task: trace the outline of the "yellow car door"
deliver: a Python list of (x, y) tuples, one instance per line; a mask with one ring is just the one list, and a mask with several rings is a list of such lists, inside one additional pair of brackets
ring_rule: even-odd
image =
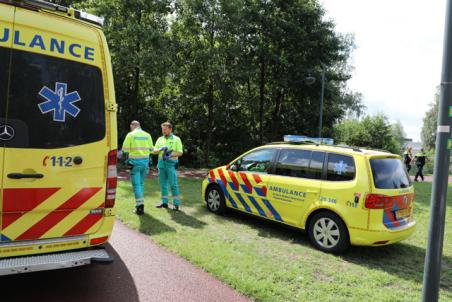
[(266, 218), (281, 221), (281, 217), (268, 200), (267, 196), (268, 192), (268, 186), (269, 172), (272, 168), (273, 160), (277, 152), (277, 148), (263, 148), (249, 152), (232, 164), (225, 172), (226, 194), (225, 193), (228, 206), (253, 214)]
[[(2, 204), (2, 239), (14, 241), (43, 239), (90, 234), (95, 232), (102, 224), (105, 199), (106, 167), (108, 148), (106, 133), (104, 82), (102, 69), (105, 65), (102, 58), (99, 35), (91, 26), (77, 24), (71, 20), (22, 8), (15, 7), (14, 33), (10, 32), (12, 43), (7, 109), (4, 125), (12, 129), (13, 136), (3, 143), (4, 148)], [(4, 20), (11, 7), (1, 7), (0, 15)], [(5, 49), (0, 54), (5, 57)], [(1, 78), (4, 70), (2, 65)]]
[(283, 148), (280, 152), (277, 160), (275, 164), (275, 169), (269, 180), (268, 189), (268, 197), (282, 217), (285, 223), (296, 226), (299, 226), (305, 212), (311, 203), (315, 202), (319, 199), (324, 158), (325, 156), (324, 152), (314, 151), (297, 148)]

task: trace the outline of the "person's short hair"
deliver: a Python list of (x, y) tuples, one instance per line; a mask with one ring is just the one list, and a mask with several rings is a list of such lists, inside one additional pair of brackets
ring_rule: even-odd
[(134, 126), (138, 126), (139, 128), (140, 124), (137, 120), (133, 120), (130, 125)]
[(165, 122), (161, 124), (161, 127), (166, 127), (170, 129), (174, 128), (173, 127), (173, 125), (169, 122)]

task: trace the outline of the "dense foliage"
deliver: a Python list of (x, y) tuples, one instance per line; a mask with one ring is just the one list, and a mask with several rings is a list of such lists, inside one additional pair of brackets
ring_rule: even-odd
[[(207, 166), (226, 162), (247, 149), (267, 142), (281, 140), (284, 134), (301, 134), (315, 137), (318, 132), (321, 82), (320, 75), (323, 69), (326, 75), (325, 87), (324, 136), (332, 136), (333, 126), (346, 115), (363, 109), (359, 94), (347, 90), (346, 83), (350, 77), (351, 67), (348, 62), (354, 46), (351, 37), (337, 33), (333, 22), (326, 19), (319, 1), (303, 0), (135, 0), (84, 0), (80, 1), (54, 1), (66, 5), (70, 2), (75, 6), (105, 17), (105, 30), (113, 61), (117, 101), (120, 107), (119, 122), (120, 142), (128, 130), (128, 124), (133, 119), (139, 120), (154, 137), (160, 135), (160, 123), (169, 119), (175, 126), (175, 133), (182, 138), (186, 152), (183, 165)], [(310, 75), (317, 79), (312, 85), (305, 80)]]
[(366, 116), (361, 119), (348, 119), (336, 125), (334, 133), (334, 137), (337, 143), (343, 143), (352, 146), (366, 147), (376, 149), (380, 149), (392, 152), (393, 153), (400, 154), (403, 148), (405, 135), (403, 128), (400, 122), (392, 124), (390, 123), (385, 115), (379, 114), (372, 116)]

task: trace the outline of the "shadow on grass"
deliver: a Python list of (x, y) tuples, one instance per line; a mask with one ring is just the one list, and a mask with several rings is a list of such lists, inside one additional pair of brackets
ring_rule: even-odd
[(176, 232), (176, 230), (170, 226), (167, 225), (159, 220), (154, 218), (145, 212), (143, 215), (139, 216), (140, 223), (139, 230), (141, 232), (145, 234), (152, 235), (154, 235), (169, 232)]
[(172, 220), (181, 225), (189, 227), (198, 229), (202, 228), (207, 225), (205, 222), (199, 220), (192, 216), (188, 215), (182, 210), (176, 211), (171, 210), (173, 209), (168, 209), (169, 212), (171, 216)]
[[(338, 256), (347, 262), (366, 267), (373, 270), (379, 270), (406, 280), (412, 281), (418, 283), (422, 283), (423, 274), (424, 270), (425, 248), (403, 243), (377, 247), (350, 247), (345, 253)], [(269, 238), (275, 238), (295, 244), (301, 245), (314, 250), (315, 248), (310, 244), (309, 239), (305, 231), (281, 224), (277, 222), (267, 220), (238, 211), (230, 210), (222, 216), (214, 215), (220, 220), (226, 219), (235, 223), (246, 225), (257, 230), (260, 237)], [(443, 256), (442, 261), (442, 268), (440, 288), (445, 291), (452, 292), (452, 257), (447, 256)]]
[(234, 222), (239, 224), (243, 224), (253, 228), (257, 230), (260, 237), (267, 238), (276, 238), (305, 246), (309, 246), (310, 244), (308, 238), (303, 230), (286, 225), (275, 221), (267, 220), (263, 218), (242, 212), (234, 210), (229, 209), (226, 213), (221, 216), (217, 215), (218, 219), (226, 219)]
[[(340, 256), (343, 260), (373, 269), (384, 271), (391, 275), (395, 275), (406, 280), (410, 280), (418, 283), (422, 283), (424, 268), (424, 264), (426, 249), (421, 247), (415, 246), (401, 242), (396, 244), (378, 247), (351, 247), (347, 252)], [(442, 261), (442, 268), (440, 288), (445, 291), (452, 292), (452, 257), (447, 256), (443, 256)]]

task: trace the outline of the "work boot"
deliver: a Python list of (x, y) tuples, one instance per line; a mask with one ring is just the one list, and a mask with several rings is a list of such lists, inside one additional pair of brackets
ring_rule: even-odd
[(168, 204), (162, 203), (161, 204), (156, 206), (156, 208), (168, 208)]
[(144, 213), (144, 205), (140, 205), (135, 208), (135, 212), (133, 212), (137, 215), (143, 215)]
[(173, 210), (174, 211), (179, 211), (179, 206), (178, 205), (174, 205)]

